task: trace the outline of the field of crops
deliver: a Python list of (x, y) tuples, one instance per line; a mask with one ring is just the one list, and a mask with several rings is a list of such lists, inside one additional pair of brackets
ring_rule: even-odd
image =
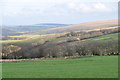
[(96, 56), (92, 57), (81, 58), (69, 59), (64, 59), (48, 60), (41, 60), (29, 62), (25, 62), (11, 63), (4, 63), (2, 64), (3, 70), (3, 78), (117, 78), (118, 76), (118, 56)]

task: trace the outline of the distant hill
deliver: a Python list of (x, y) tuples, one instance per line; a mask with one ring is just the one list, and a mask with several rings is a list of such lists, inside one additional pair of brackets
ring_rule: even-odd
[(32, 33), (37, 34), (43, 34), (56, 33), (68, 32), (73, 31), (80, 31), (89, 30), (98, 29), (112, 27), (117, 27), (118, 25), (118, 20), (105, 20), (101, 21), (95, 21), (91, 22), (81, 23), (76, 25), (72, 25), (63, 27), (59, 27), (47, 29), (35, 31), (30, 32)]
[[(83, 31), (88, 30), (99, 29), (113, 27), (117, 27), (118, 25), (118, 20), (102, 20), (104, 21), (99, 21), (87, 22), (74, 25), (68, 24), (64, 24), (48, 23), (41, 24), (29, 25), (17, 26), (9, 27), (11, 26), (7, 27), (9, 26), (3, 28), (2, 31), (2, 35), (5, 36), (11, 36), (24, 34), (28, 33), (26, 34), (44, 34), (59, 33), (67, 32), (76, 31)], [(18, 33), (20, 32), (26, 32), (24, 33)]]
[(19, 31), (23, 31), (21, 32), (26, 31), (31, 31), (42, 30), (54, 28), (61, 27), (69, 26), (69, 24), (64, 24), (50, 23), (43, 23), (45, 24), (41, 24), (29, 25), (23, 25), (17, 26), (7, 27), (5, 27), (10, 29), (12, 30)]
[(19, 33), (16, 31), (10, 30), (6, 28), (2, 28), (2, 36), (12, 36), (17, 35), (21, 35), (23, 33)]

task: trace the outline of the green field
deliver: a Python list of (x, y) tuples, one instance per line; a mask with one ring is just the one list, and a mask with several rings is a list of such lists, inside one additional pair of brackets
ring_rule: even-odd
[(92, 57), (81, 58), (69, 59), (64, 59), (48, 60), (41, 60), (30, 62), (26, 62), (10, 63), (4, 63), (2, 64), (3, 70), (3, 78), (117, 78), (118, 76), (118, 56), (96, 56)]
[(107, 41), (114, 41), (118, 40), (118, 35), (120, 35), (120, 33), (111, 33), (113, 34), (109, 34), (97, 37), (93, 38), (85, 39), (88, 40), (100, 41), (104, 41), (102, 42)]
[[(45, 37), (46, 35), (18, 35), (18, 36), (9, 36), (9, 37), (14, 37), (15, 38), (21, 37), (22, 38), (23, 37), (29, 38), (25, 40), (1, 40), (0, 43), (3, 43), (3, 44), (12, 44), (12, 43), (15, 44), (15, 43), (25, 43), (25, 42), (33, 42), (34, 41), (42, 38)], [(30, 38), (30, 39), (29, 39)]]

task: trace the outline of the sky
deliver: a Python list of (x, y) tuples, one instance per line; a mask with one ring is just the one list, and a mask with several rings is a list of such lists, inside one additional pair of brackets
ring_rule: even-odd
[(118, 0), (89, 0), (91, 1), (85, 0), (0, 0), (0, 24), (5, 25), (28, 25), (44, 23), (53, 23), (70, 24), (77, 24), (85, 22), (93, 21), (106, 20), (117, 19), (118, 17)]

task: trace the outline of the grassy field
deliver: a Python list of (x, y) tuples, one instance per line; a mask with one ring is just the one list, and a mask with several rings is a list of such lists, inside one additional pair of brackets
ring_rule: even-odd
[[(18, 35), (18, 36), (9, 36), (9, 37), (14, 37), (14, 38), (17, 38), (17, 37), (25, 37), (28, 38), (28, 39), (25, 40), (1, 40), (0, 43), (3, 43), (3, 44), (17, 44), (18, 43), (18, 44), (21, 44), (22, 43), (24, 44), (24, 43), (33, 43), (33, 42), (37, 42), (39, 41), (46, 38), (53, 38), (54, 36), (59, 36), (59, 35), (62, 35), (66, 33), (61, 33), (61, 34), (46, 34), (46, 35)], [(30, 39), (29, 39), (30, 38)]]
[(118, 35), (120, 35), (120, 33), (111, 33), (113, 34), (109, 34), (97, 37), (93, 38), (86, 39), (86, 40), (90, 40), (101, 41), (113, 41), (118, 40)]
[(49, 60), (41, 60), (30, 62), (26, 62), (10, 63), (4, 63), (2, 64), (3, 70), (3, 78), (117, 78), (118, 76), (118, 56), (97, 56), (93, 57), (81, 58), (69, 59), (65, 59)]
[[(120, 35), (120, 33), (114, 33), (110, 34), (99, 36), (98, 37), (90, 38), (82, 40), (83, 41), (89, 41), (87, 40), (92, 41), (98, 41), (102, 42), (113, 41), (117, 41), (118, 39), (118, 35)], [(48, 43), (56, 43), (54, 44), (65, 42), (68, 40), (69, 40), (70, 37), (63, 37), (55, 39)], [(73, 37), (71, 38), (75, 38), (75, 37)], [(76, 37), (76, 39), (77, 38), (79, 37)], [(81, 41), (80, 40), (80, 42), (81, 42)]]
[(19, 35), (17, 36), (10, 36), (8, 37), (20, 38), (25, 37), (29, 39), (25, 40), (1, 40), (0, 43), (13, 43), (22, 42), (26, 42), (34, 40), (38, 38), (42, 38), (46, 36), (47, 35)]

